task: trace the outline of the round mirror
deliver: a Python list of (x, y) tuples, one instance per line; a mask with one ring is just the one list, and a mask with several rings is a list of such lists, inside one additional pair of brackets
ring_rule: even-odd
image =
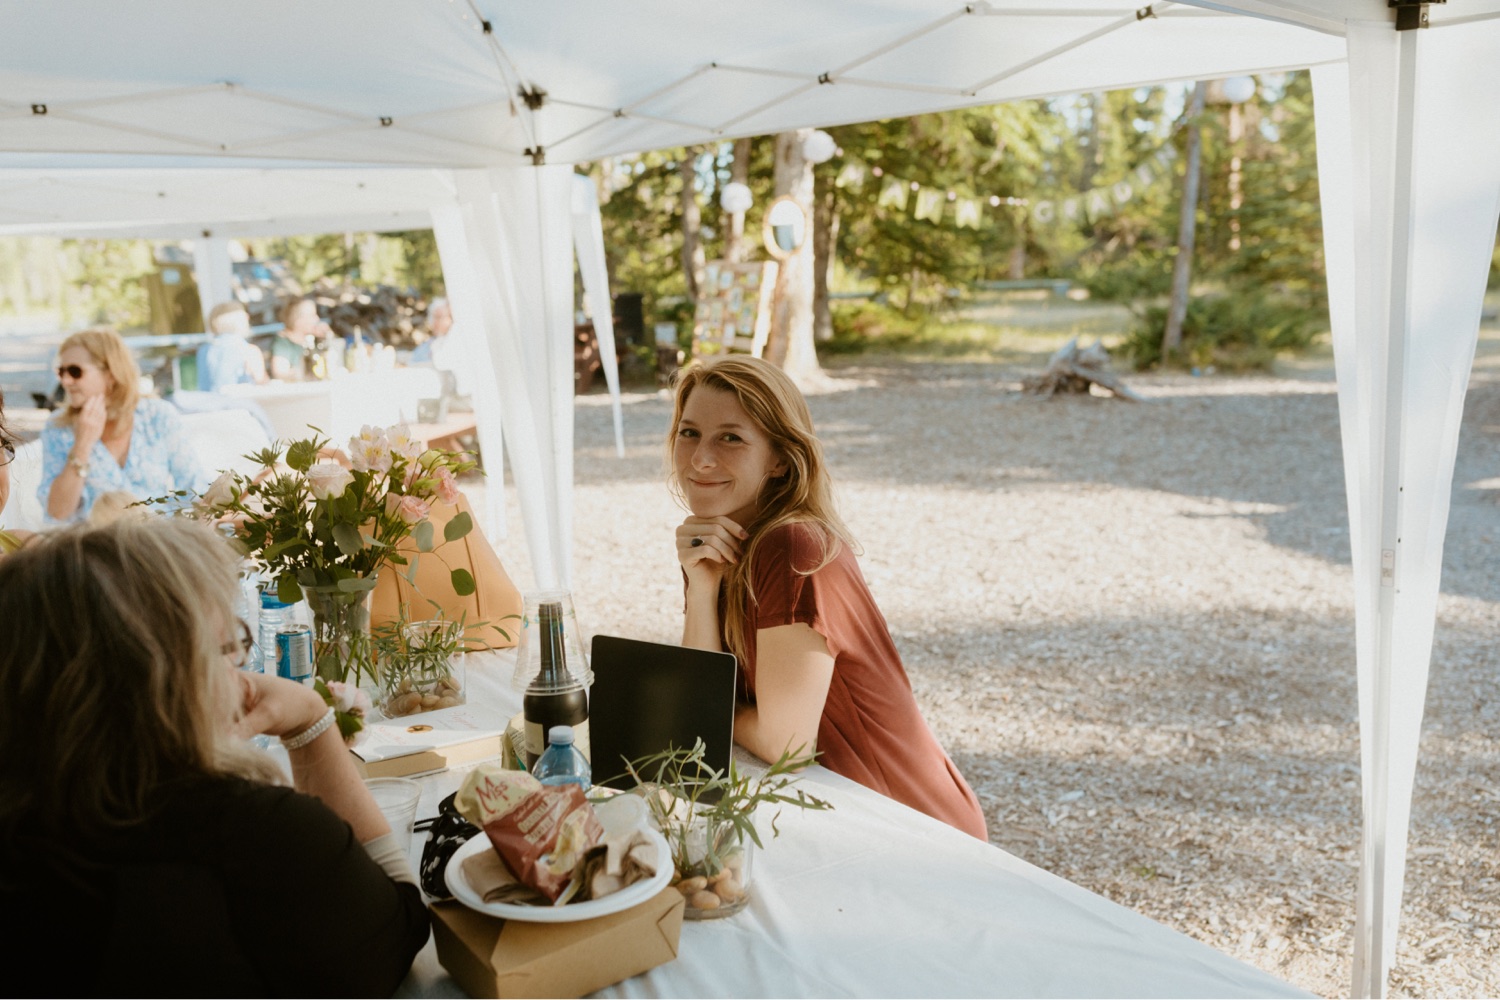
[(803, 209), (791, 195), (783, 195), (772, 202), (766, 213), (763, 228), (763, 241), (767, 251), (778, 260), (784, 260), (796, 254), (803, 246), (807, 233), (807, 217)]

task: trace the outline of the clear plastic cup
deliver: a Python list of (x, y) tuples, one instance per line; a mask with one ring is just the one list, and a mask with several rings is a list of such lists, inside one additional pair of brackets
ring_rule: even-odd
[(367, 778), (365, 782), (381, 812), (386, 818), (404, 853), (409, 856), (413, 834), (413, 828), (422, 791), (421, 784), (408, 779), (396, 777)]

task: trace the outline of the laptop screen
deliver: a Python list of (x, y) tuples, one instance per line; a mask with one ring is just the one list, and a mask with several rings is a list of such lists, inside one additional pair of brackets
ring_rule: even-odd
[(737, 666), (733, 654), (599, 635), (593, 638), (591, 661), (594, 682), (590, 690), (589, 731), (594, 783), (622, 789), (633, 787), (624, 763), (673, 749), (688, 749), (701, 739), (706, 748), (705, 763), (717, 770), (727, 769), (732, 755)]

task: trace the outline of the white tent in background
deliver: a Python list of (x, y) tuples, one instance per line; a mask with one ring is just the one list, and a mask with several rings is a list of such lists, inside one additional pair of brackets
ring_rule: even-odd
[[(482, 437), (491, 449), (503, 423), (541, 582), (567, 582), (571, 557), (571, 243), (575, 243), (597, 319), (605, 311), (600, 254), (586, 219), (573, 227), (568, 163), (612, 154), (1045, 95), (1307, 67), (1314, 68), (1327, 251), (1355, 572), (1365, 815), (1354, 993), (1381, 996), (1394, 949), (1412, 785), (1458, 426), (1500, 203), (1500, 121), (1486, 105), (1500, 80), (1500, 0), (1454, 0), (1444, 5), (1382, 0), (1083, 0), (1070, 6), (1041, 0), (767, 0), (754, 4), (687, 5), (660, 0), (524, 5), (487, 1), (334, 0), (206, 6), (193, 0), (0, 2), (0, 232), (112, 231), (123, 235), (240, 234), (433, 225), (457, 313), (483, 322), (472, 356), (497, 376), (481, 394)], [(359, 175), (366, 186), (340, 187), (337, 178)]]

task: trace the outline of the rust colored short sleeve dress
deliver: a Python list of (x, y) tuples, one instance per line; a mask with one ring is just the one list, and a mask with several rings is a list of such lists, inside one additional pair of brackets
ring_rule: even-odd
[(853, 553), (844, 545), (832, 561), (808, 576), (800, 572), (819, 564), (823, 550), (821, 529), (808, 523), (776, 527), (757, 545), (752, 583), (754, 594), (748, 617), (746, 662), (741, 665), (748, 696), (754, 697), (757, 630), (804, 622), (824, 638), (836, 663), (818, 733), (819, 763), (831, 770), (983, 840), (987, 838), (986, 822), (977, 798), (924, 721), (886, 623), (865, 582)]

